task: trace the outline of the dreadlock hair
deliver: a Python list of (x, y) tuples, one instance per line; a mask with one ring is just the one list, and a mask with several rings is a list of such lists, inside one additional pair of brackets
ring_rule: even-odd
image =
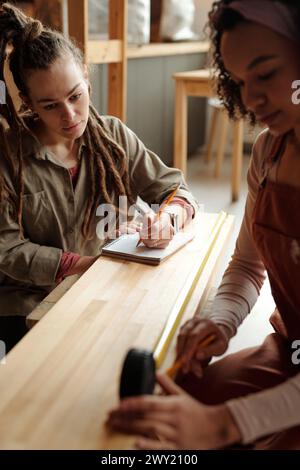
[[(9, 3), (4, 3), (0, 1), (0, 79), (5, 83), (4, 72), (4, 65), (8, 47), (12, 49), (8, 57), (10, 69), (15, 83), (18, 89), (23, 95), (28, 96), (26, 81), (29, 72), (37, 70), (46, 70), (58, 59), (67, 54), (72, 57), (82, 68), (83, 60), (81, 51), (72, 40), (66, 38), (59, 32), (43, 27), (42, 23), (27, 16), (17, 8)], [(133, 204), (134, 200), (130, 188), (129, 177), (124, 150), (113, 139), (94, 107), (90, 103), (88, 122), (84, 133), (89, 159), (89, 172), (91, 180), (85, 217), (81, 228), (83, 236), (88, 239), (92, 239), (91, 228), (93, 217), (100, 202), (113, 204), (111, 195), (113, 191), (117, 198), (122, 195), (127, 196), (129, 204)], [(0, 113), (18, 140), (17, 151), (12, 152), (7, 139), (5, 126), (2, 119), (0, 119), (0, 139), (2, 146), (1, 152), (6, 161), (16, 183), (18, 200), (14, 202), (21, 234), (23, 237), (22, 220), (22, 197), (24, 189), (23, 176), (22, 133), (30, 131), (27, 124), (30, 113), (24, 113), (16, 111), (7, 87), (6, 88), (6, 105), (0, 105)], [(7, 200), (10, 196), (15, 199), (5, 180), (0, 173), (0, 203)]]
[[(212, 54), (213, 58), (213, 67), (216, 72), (216, 85), (217, 93), (227, 111), (230, 118), (235, 119), (242, 117), (247, 118), (253, 126), (256, 122), (255, 115), (251, 112), (247, 110), (242, 101), (239, 85), (233, 81), (230, 75), (225, 68), (220, 49), (222, 36), (224, 32), (233, 30), (237, 25), (245, 20), (243, 16), (237, 11), (226, 9), (234, 0), (218, 0), (213, 3), (212, 8), (209, 14), (209, 19), (210, 37), (212, 42), (213, 48)], [(270, 2), (279, 1), (289, 7), (297, 25), (300, 31), (300, 5), (299, 0), (269, 0)]]

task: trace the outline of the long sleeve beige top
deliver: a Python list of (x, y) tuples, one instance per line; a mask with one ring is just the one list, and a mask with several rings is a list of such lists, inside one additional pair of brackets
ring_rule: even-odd
[[(251, 233), (252, 215), (260, 183), (263, 177), (263, 160), (270, 152), (274, 143), (274, 139), (268, 131), (263, 131), (255, 142), (248, 175), (248, 193), (244, 216), (233, 257), (224, 275), (213, 305), (212, 311), (209, 316), (211, 320), (228, 328), (231, 336), (235, 335), (238, 327), (250, 312), (258, 297), (265, 278), (265, 268), (256, 249)], [(278, 386), (241, 398), (230, 400), (227, 404), (241, 432), (243, 443), (247, 444), (259, 438), (300, 424), (300, 373)], [(277, 181), (277, 164), (275, 164), (268, 175), (271, 181)]]

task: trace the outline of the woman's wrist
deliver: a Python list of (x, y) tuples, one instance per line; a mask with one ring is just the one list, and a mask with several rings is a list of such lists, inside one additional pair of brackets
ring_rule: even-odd
[(74, 275), (75, 274), (82, 274), (88, 269), (89, 269), (99, 256), (81, 256), (70, 270), (66, 274), (66, 276)]
[(227, 341), (229, 342), (232, 337), (233, 336), (232, 331), (229, 326), (221, 324), (218, 324), (218, 326), (226, 338)]
[(212, 407), (212, 418), (216, 424), (216, 433), (215, 431), (216, 439), (216, 448), (224, 448), (241, 442), (242, 437), (238, 427), (229, 409), (225, 404), (220, 404)]
[[(190, 222), (191, 217), (189, 217), (189, 212), (187, 208), (188, 202), (186, 205), (182, 205), (178, 203), (175, 202), (168, 205), (170, 206), (166, 207), (167, 211), (171, 211), (178, 216), (178, 228), (181, 229), (188, 223)], [(189, 207), (193, 208), (191, 207), (193, 206), (188, 206)]]

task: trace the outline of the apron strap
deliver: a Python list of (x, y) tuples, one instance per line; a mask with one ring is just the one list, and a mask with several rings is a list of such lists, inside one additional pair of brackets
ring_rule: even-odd
[(274, 142), (270, 152), (263, 161), (262, 166), (262, 175), (260, 183), (261, 188), (265, 185), (269, 172), (273, 166), (279, 159), (281, 157), (284, 146), (286, 140), (287, 134), (283, 134), (275, 139), (275, 142)]

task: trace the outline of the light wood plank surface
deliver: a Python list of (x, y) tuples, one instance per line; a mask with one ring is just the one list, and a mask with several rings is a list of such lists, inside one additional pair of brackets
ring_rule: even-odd
[[(118, 434), (109, 434), (103, 425), (109, 409), (117, 403), (119, 378), (123, 360), (128, 349), (132, 347), (154, 349), (166, 327), (169, 318), (175, 307), (182, 313), (188, 312), (191, 317), (197, 310), (198, 304), (211, 280), (216, 263), (223, 251), (232, 226), (232, 218), (222, 215), (201, 213), (195, 224), (195, 239), (180, 251), (160, 266), (155, 267), (105, 258), (101, 258), (69, 289), (43, 318), (8, 355), (5, 365), (0, 366), (0, 449), (131, 449), (134, 438)], [(200, 297), (195, 297), (198, 288)]]

